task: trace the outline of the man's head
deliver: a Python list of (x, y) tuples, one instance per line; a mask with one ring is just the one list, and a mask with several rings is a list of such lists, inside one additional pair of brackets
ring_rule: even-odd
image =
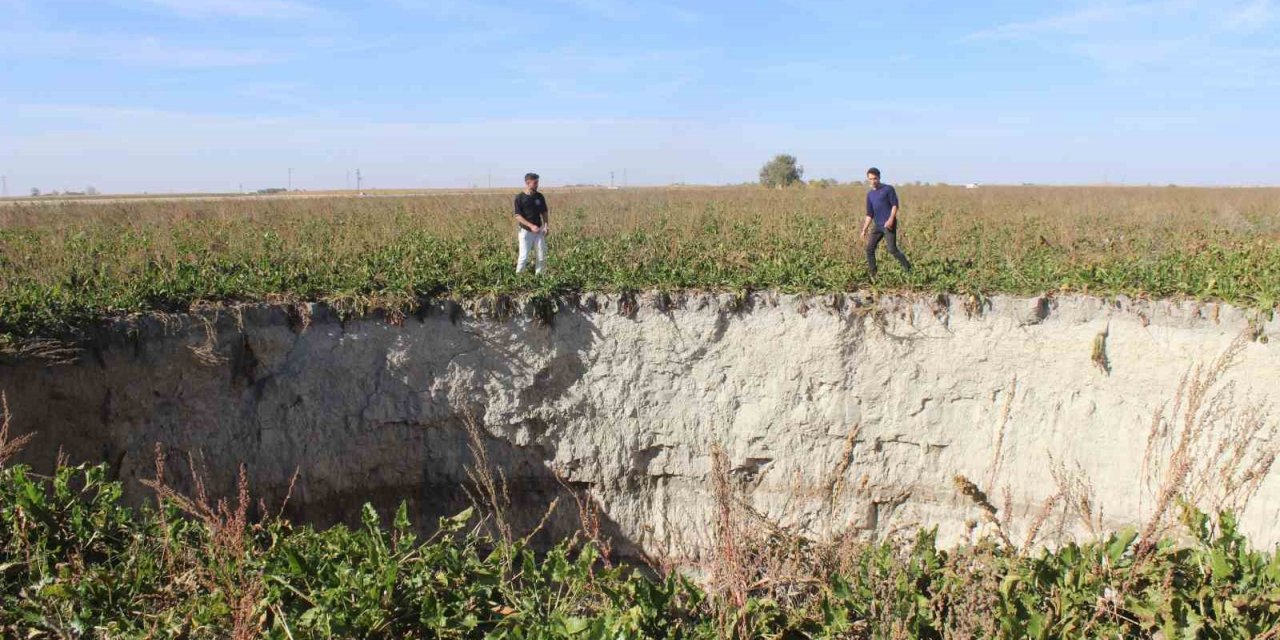
[(868, 169), (866, 173), (869, 185), (874, 189), (879, 187), (880, 183), (881, 173), (879, 169), (873, 166), (872, 168)]
[(531, 172), (525, 174), (524, 179), (526, 189), (530, 191), (536, 191), (539, 183), (539, 175)]

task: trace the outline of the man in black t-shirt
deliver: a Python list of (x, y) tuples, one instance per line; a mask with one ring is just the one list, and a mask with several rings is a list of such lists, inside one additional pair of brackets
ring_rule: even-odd
[(545, 263), (545, 238), (549, 231), (548, 218), (548, 209), (544, 195), (538, 191), (539, 177), (537, 173), (526, 173), (525, 178), (525, 190), (514, 197), (514, 217), (519, 227), (518, 234), (519, 249), (516, 272), (521, 273), (526, 267), (530, 251), (536, 251), (535, 273), (543, 274)]

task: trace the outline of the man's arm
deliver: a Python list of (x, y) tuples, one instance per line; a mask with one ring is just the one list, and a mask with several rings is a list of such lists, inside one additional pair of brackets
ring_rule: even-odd
[(889, 201), (891, 205), (891, 214), (885, 226), (886, 229), (893, 230), (896, 226), (896, 220), (899, 210), (899, 203), (895, 188), (890, 187), (889, 197)]
[(873, 220), (873, 210), (869, 192), (866, 198), (866, 215), (860, 232), (860, 236), (865, 237)]
[(549, 233), (549, 206), (545, 204), (546, 200), (544, 195), (544, 210), (542, 213), (542, 221), (543, 225), (541, 229), (543, 233)]

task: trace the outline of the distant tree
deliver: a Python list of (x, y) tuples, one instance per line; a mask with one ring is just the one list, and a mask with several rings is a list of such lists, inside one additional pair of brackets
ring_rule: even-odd
[(38, 188), (33, 187), (32, 189), (31, 187), (30, 193), (32, 197), (37, 197), (41, 195), (41, 190)]
[(798, 165), (795, 157), (788, 154), (779, 154), (763, 166), (760, 172), (760, 183), (766, 187), (779, 188), (793, 185), (801, 181), (804, 169)]
[(820, 188), (826, 188), (838, 186), (839, 184), (838, 180), (831, 178), (821, 178), (823, 179), (812, 180), (807, 184), (810, 186)]

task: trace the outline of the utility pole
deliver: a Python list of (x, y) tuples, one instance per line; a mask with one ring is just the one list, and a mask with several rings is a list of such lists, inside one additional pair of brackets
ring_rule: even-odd
[(0, 176), (0, 197), (8, 197), (7, 176)]
[(613, 189), (615, 185), (614, 180), (615, 171), (610, 171), (610, 180), (609, 189)]
[(492, 170), (491, 167), (488, 171), (488, 188), (492, 190)]
[(288, 168), (288, 174), (287, 191), (292, 191), (292, 178), (293, 168)]
[(362, 176), (361, 172), (359, 168), (357, 168), (356, 173), (356, 178), (357, 192), (360, 192), (361, 188), (362, 180)]

